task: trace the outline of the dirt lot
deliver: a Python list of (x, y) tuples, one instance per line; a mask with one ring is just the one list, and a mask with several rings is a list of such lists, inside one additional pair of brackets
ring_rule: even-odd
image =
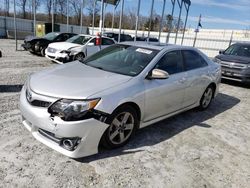
[(20, 112), (18, 108), (19, 92), (28, 74), (53, 66), (57, 66), (44, 58), (35, 56), (23, 51), (14, 52), (15, 43), (11, 40), (0, 39), (0, 48), (4, 57), (0, 58), (0, 180), (0, 187), (97, 187), (223, 187), (227, 188), (234, 187), (249, 187), (250, 183), (250, 93), (248, 88), (235, 83), (221, 83), (220, 93), (207, 111), (200, 112), (196, 110), (192, 110), (138, 131), (135, 138), (127, 145), (120, 149), (109, 151), (103, 150), (97, 155), (77, 160), (70, 159), (56, 152), (34, 139), (21, 123)]

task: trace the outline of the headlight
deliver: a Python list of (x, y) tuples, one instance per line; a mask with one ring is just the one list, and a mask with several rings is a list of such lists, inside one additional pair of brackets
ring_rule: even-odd
[(64, 50), (59, 53), (65, 53), (70, 54), (72, 52), (69, 50)]
[(83, 100), (77, 100), (61, 99), (56, 102), (49, 107), (48, 112), (53, 116), (57, 116), (66, 121), (68, 121), (79, 120), (96, 106), (100, 100), (101, 99)]
[(213, 58), (213, 60), (215, 63), (219, 63), (220, 65), (221, 61), (221, 60), (217, 58)]

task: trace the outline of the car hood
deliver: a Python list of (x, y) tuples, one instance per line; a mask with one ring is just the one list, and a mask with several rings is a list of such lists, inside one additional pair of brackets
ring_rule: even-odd
[(28, 42), (33, 40), (36, 39), (42, 39), (40, 38), (35, 36), (29, 35), (25, 37), (24, 41)]
[(75, 61), (64, 65), (59, 65), (52, 69), (42, 71), (31, 76), (29, 82), (29, 88), (36, 93), (43, 95), (60, 98), (77, 99), (85, 99), (89, 96), (100, 92), (107, 89), (111, 89), (111, 88), (126, 82), (130, 80), (132, 77), (109, 72), (108, 72), (95, 68), (85, 65), (79, 61)]
[(231, 55), (226, 55), (222, 54), (215, 57), (223, 61), (225, 61), (237, 63), (248, 64), (250, 64), (250, 58), (248, 57), (239, 56)]
[(71, 48), (79, 47), (83, 46), (78, 44), (67, 42), (54, 42), (56, 43), (51, 43), (49, 46), (49, 47), (54, 48), (60, 50), (69, 50)]

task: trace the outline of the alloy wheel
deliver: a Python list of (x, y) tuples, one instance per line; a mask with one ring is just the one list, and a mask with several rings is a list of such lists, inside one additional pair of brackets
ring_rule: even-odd
[(208, 87), (205, 92), (203, 96), (203, 99), (201, 103), (203, 108), (207, 108), (210, 103), (212, 99), (213, 93), (213, 91), (211, 87)]
[(135, 121), (133, 115), (129, 112), (121, 112), (123, 113), (119, 113), (113, 120), (109, 128), (108, 133), (109, 139), (112, 144), (121, 144), (127, 141), (130, 136), (132, 133), (135, 125)]

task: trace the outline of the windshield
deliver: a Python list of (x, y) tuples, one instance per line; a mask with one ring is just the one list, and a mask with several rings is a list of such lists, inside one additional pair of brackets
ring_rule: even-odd
[(150, 62), (157, 54), (159, 51), (157, 50), (149, 49), (133, 46), (117, 44), (118, 45), (113, 45), (102, 50), (91, 56), (84, 61), (82, 62), (85, 64), (102, 70), (116, 73), (131, 76), (135, 76), (139, 74)]
[(232, 55), (239, 56), (250, 57), (250, 45), (244, 44), (235, 44), (231, 46), (223, 53), (226, 55)]
[(53, 40), (60, 34), (58, 33), (53, 32), (46, 34), (43, 38), (47, 39), (48, 40)]
[(89, 39), (93, 38), (89, 36), (83, 36), (77, 35), (75, 36), (74, 36), (68, 39), (66, 42), (69, 42), (82, 45), (86, 44), (89, 40)]

